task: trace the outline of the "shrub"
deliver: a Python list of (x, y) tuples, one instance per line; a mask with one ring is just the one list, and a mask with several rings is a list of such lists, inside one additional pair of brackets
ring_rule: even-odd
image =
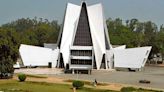
[(20, 81), (21, 82), (25, 81), (26, 79), (26, 75), (24, 74), (20, 74), (19, 73), (18, 78)]
[(123, 87), (121, 90), (121, 92), (132, 92), (138, 90), (136, 88), (132, 87)]
[(78, 89), (78, 88), (82, 88), (84, 86), (84, 82), (76, 80), (74, 82), (73, 80), (72, 86)]

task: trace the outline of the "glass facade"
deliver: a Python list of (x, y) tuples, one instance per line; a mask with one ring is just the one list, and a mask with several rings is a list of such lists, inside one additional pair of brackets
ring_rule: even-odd
[(73, 45), (76, 46), (92, 46), (92, 42), (90, 30), (89, 24), (87, 11), (86, 6), (85, 2), (84, 4), (83, 2), (82, 7), (79, 20), (76, 32), (74, 41)]
[(77, 65), (92, 65), (92, 60), (83, 60), (73, 59), (72, 58), (71, 63), (73, 66), (74, 64)]
[(74, 56), (92, 56), (92, 50), (71, 50), (71, 55)]

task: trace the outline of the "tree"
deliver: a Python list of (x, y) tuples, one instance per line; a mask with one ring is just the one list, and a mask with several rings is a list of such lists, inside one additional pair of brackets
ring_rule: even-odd
[(16, 61), (18, 56), (18, 48), (19, 44), (18, 37), (17, 33), (13, 30), (9, 29), (8, 30), (0, 29), (0, 78), (6, 78), (10, 75), (7, 74), (12, 74), (14, 72), (13, 65)]
[(5, 24), (0, 27), (0, 72), (1, 76), (7, 73), (13, 73), (13, 65), (16, 61), (19, 55), (18, 53), (18, 49), (20, 45), (20, 43), (23, 44), (35, 45), (39, 46), (43, 46), (43, 43), (54, 43), (57, 41), (58, 35), (60, 28), (60, 26), (57, 21), (51, 21), (51, 22), (46, 19), (40, 18), (38, 20), (36, 16), (34, 19), (26, 18), (22, 18), (15, 21), (13, 21), (10, 23)]
[(111, 19), (107, 20), (107, 24), (109, 31), (110, 40), (112, 44), (118, 45), (122, 45), (126, 44), (128, 48), (129, 47), (133, 47), (136, 46), (135, 41), (135, 37), (134, 32), (130, 30), (127, 26), (123, 25), (122, 20), (118, 18), (114, 20)]
[(138, 19), (131, 19), (129, 25), (129, 27), (131, 31), (135, 31), (134, 30), (136, 27), (138, 23)]
[(115, 45), (122, 45), (124, 44), (128, 46), (126, 47), (136, 47), (147, 46), (151, 46), (153, 47), (151, 52), (152, 56), (153, 54), (162, 53), (164, 58), (164, 41), (164, 28), (162, 24), (159, 31), (158, 31), (157, 25), (154, 23), (150, 21), (145, 22), (141, 22), (137, 19), (133, 18), (135, 19), (128, 20), (126, 21), (126, 25), (123, 24), (121, 19), (117, 18), (118, 19), (113, 20), (110, 18), (109, 18), (106, 23), (107, 23), (108, 29), (109, 34), (111, 43)]
[(159, 51), (162, 55), (164, 60), (164, 27), (162, 25), (159, 32), (158, 31), (157, 41), (157, 45), (159, 49)]
[(146, 22), (144, 24), (144, 45), (147, 46), (152, 46), (152, 54), (157, 54), (159, 51), (159, 49), (156, 43), (157, 39), (157, 37), (158, 33), (156, 24), (150, 21)]

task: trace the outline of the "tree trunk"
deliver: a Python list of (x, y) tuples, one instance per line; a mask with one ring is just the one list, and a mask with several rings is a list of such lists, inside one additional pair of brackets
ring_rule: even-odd
[(76, 92), (76, 88), (74, 86), (73, 88), (73, 92)]

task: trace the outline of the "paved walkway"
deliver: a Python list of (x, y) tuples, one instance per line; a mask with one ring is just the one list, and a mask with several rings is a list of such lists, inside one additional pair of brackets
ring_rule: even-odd
[(14, 73), (19, 73), (32, 74), (38, 74), (43, 75), (41, 74), (46, 75), (52, 75), (63, 74), (63, 69), (49, 68), (24, 68), (22, 69), (15, 69)]
[[(20, 69), (15, 71), (15, 73), (24, 72), (22, 73), (35, 74), (44, 74), (48, 75), (52, 77), (56, 77), (66, 79), (79, 79), (83, 80), (94, 81), (95, 78), (98, 82), (115, 83), (126, 84), (130, 85), (134, 85), (143, 87), (154, 88), (164, 89), (164, 67), (145, 67), (145, 69), (143, 71), (139, 72), (135, 72), (117, 71), (99, 70), (93, 70), (92, 75), (84, 74), (64, 74), (62, 70), (60, 69), (37, 69), (39, 68), (33, 69)], [(140, 84), (139, 81), (144, 79), (149, 80), (152, 82), (149, 84)]]

